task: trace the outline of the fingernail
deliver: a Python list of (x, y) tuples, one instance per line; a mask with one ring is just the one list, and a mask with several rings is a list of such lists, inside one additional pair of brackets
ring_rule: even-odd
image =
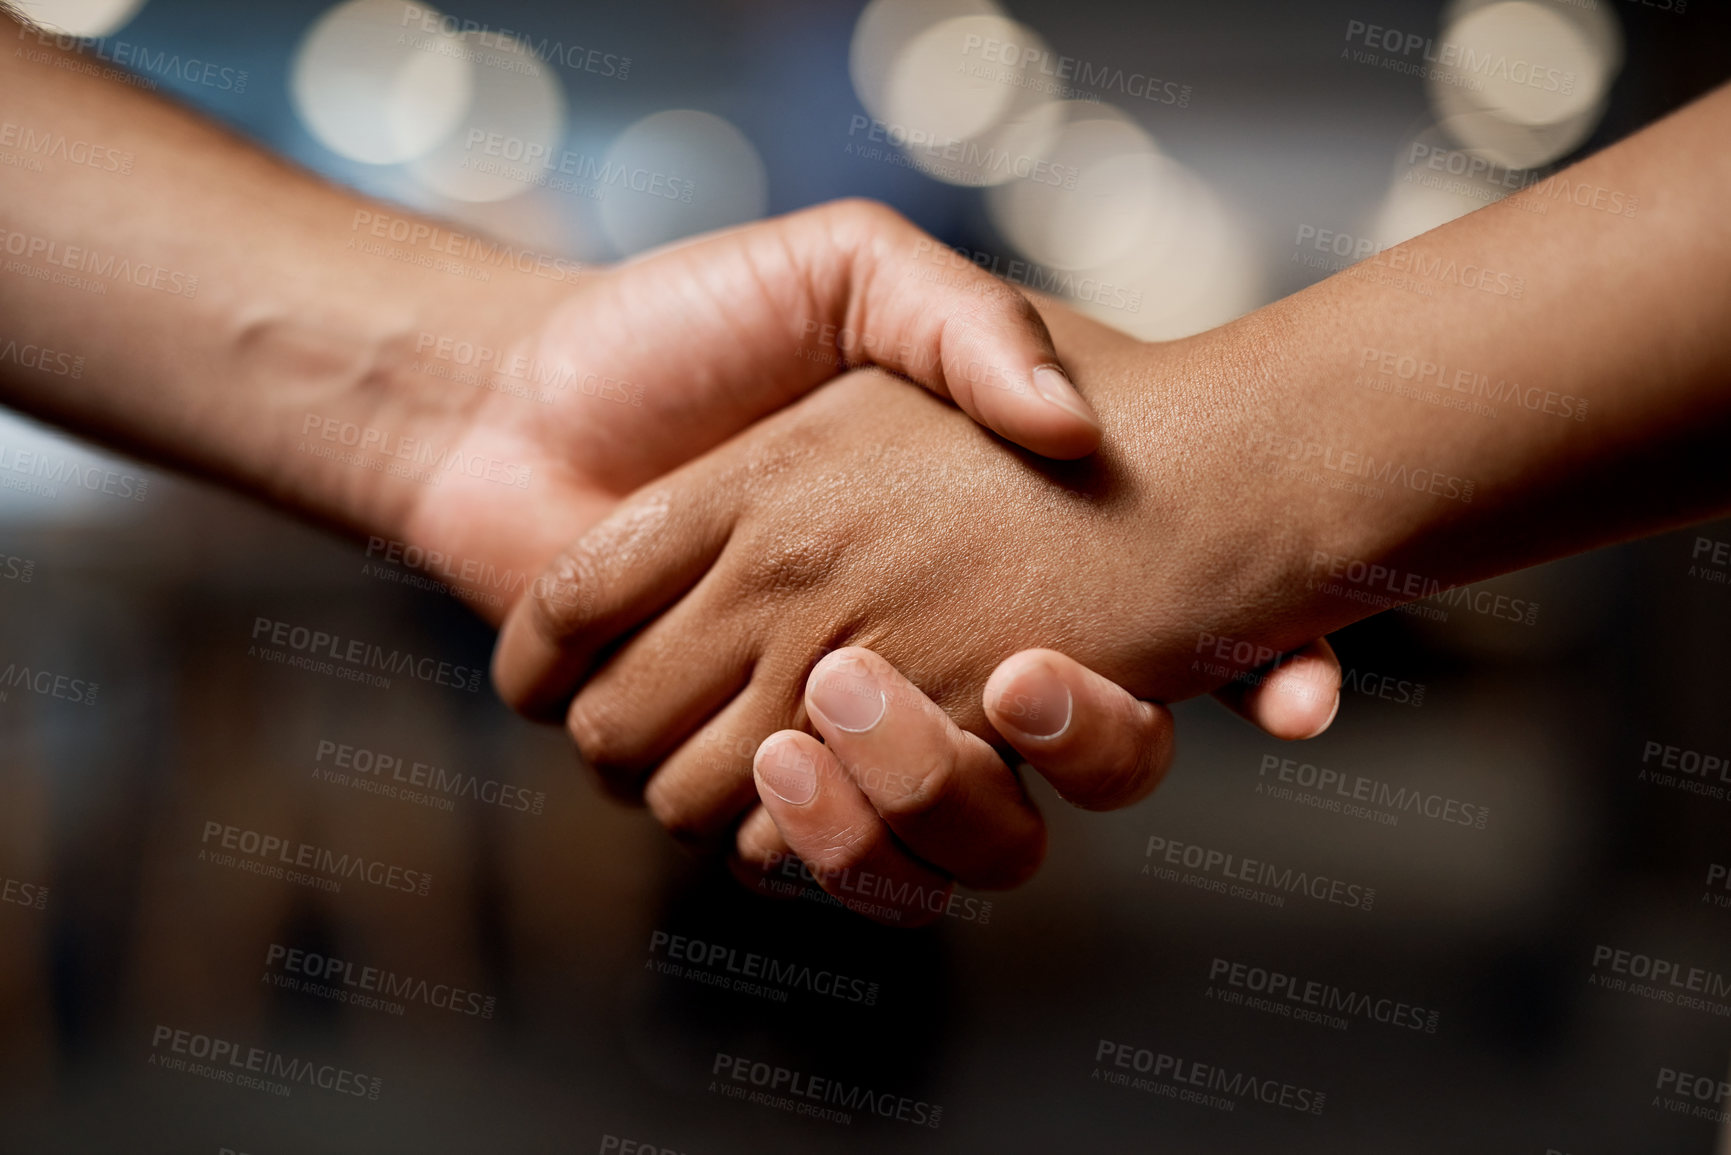
[(1097, 415), (1076, 390), (1061, 368), (1051, 363), (1034, 368), (1032, 376), (1035, 389), (1046, 401), (1065, 410), (1098, 429), (1099, 423)]
[(1316, 737), (1328, 730), (1338, 713), (1341, 701), (1341, 693), (1337, 690), (1331, 711), (1327, 718), (1322, 724), (1309, 734), (1305, 736), (1307, 739)]
[(844, 732), (862, 733), (870, 730), (880, 721), (887, 709), (887, 698), (866, 664), (855, 657), (836, 659), (818, 674), (811, 689), (811, 704), (826, 719)]
[(1010, 726), (1026, 736), (1039, 739), (1051, 739), (1061, 735), (1068, 729), (1073, 711), (1073, 700), (1069, 689), (1045, 661), (1035, 659), (1029, 662), (1011, 678), (998, 698), (997, 712)]
[(792, 805), (804, 805), (815, 796), (817, 785), (814, 759), (793, 740), (781, 740), (757, 762), (757, 776), (777, 797)]

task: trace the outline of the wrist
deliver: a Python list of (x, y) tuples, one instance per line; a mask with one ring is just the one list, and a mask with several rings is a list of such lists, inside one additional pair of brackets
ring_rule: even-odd
[(1238, 562), (1222, 565), (1211, 586), (1225, 592), (1214, 632), (1254, 643), (1257, 653), (1282, 652), (1385, 609), (1430, 595), (1450, 583), (1454, 571), (1431, 557), (1440, 530), (1473, 517), (1482, 479), (1470, 477), (1472, 456), (1431, 415), (1415, 411), (1412, 401), (1378, 389), (1362, 369), (1365, 347), (1380, 344), (1340, 324), (1338, 304), (1315, 292), (1271, 305), (1198, 339), (1183, 372), (1192, 393), (1184, 424), (1208, 431), (1196, 470), (1205, 480), (1195, 486), (1204, 523), (1197, 526)]
[(462, 446), (499, 387), (495, 374), (535, 332), (556, 298), (557, 286), (506, 268), (485, 282), (397, 267), (365, 268), (366, 258), (347, 252), (317, 293), (306, 293), (298, 307), (279, 309), (266, 324), (235, 329), (242, 377), (257, 388), (266, 434), (257, 459), (264, 464), (258, 481), (272, 498), (305, 514), (369, 536), (408, 541), (421, 508), (463, 463)]
[(1091, 381), (1090, 397), (1107, 428), (1107, 452), (1126, 480), (1147, 545), (1139, 571), (1128, 576), (1140, 591), (1145, 669), (1160, 671), (1154, 684), (1135, 687), (1147, 697), (1178, 698), (1213, 689), (1378, 608), (1328, 594), (1316, 579), (1317, 558), (1380, 556), (1383, 512), (1332, 485), (1333, 473), (1309, 461), (1301, 475), (1274, 449), (1288, 444), (1278, 439), (1334, 424), (1330, 399), (1340, 391), (1334, 364), (1316, 357), (1287, 316), (1272, 307), (1184, 341), (1135, 346)]

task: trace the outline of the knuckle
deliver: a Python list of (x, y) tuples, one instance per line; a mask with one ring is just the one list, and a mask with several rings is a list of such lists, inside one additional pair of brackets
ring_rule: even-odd
[[(564, 548), (532, 586), (528, 596), (532, 624), (543, 637), (555, 642), (566, 642), (606, 616), (614, 602), (603, 596), (610, 582), (619, 578), (623, 562), (642, 557), (655, 542), (666, 539), (679, 502), (671, 491), (660, 486), (648, 488), (622, 504), (605, 522), (591, 528), (585, 536)], [(697, 504), (696, 500), (683, 503), (688, 510)]]
[(779, 536), (756, 545), (747, 552), (740, 576), (742, 584), (756, 595), (791, 595), (822, 587), (833, 579), (847, 551), (847, 532), (838, 529), (831, 531), (806, 532), (789, 536)]
[(879, 811), (891, 822), (908, 822), (926, 818), (953, 803), (958, 791), (957, 763), (947, 752), (925, 755), (910, 764), (889, 773), (885, 787), (877, 803)]
[(761, 871), (766, 871), (792, 852), (767, 811), (759, 807), (753, 811), (736, 831), (735, 854), (740, 861)]
[(1086, 809), (1109, 810), (1126, 806), (1145, 797), (1157, 783), (1164, 760), (1160, 744), (1145, 740), (1125, 739), (1104, 745), (1099, 759), (1086, 776), (1086, 787), (1072, 801)]
[(841, 199), (829, 206), (830, 210), (842, 224), (854, 227), (874, 231), (905, 224), (905, 218), (898, 212), (881, 201), (865, 197), (854, 196)]
[(754, 731), (724, 729), (713, 725), (702, 730), (683, 753), (697, 769), (706, 774), (750, 777), (755, 755), (765, 736)]
[(580, 697), (572, 703), (567, 715), (567, 730), (584, 760), (606, 781), (629, 779), (638, 768), (632, 761), (632, 741), (620, 715), (606, 703), (592, 697)]
[(676, 842), (694, 852), (704, 853), (718, 847), (717, 823), (693, 808), (686, 802), (675, 801), (666, 796), (651, 793), (645, 797), (651, 814)]
[(1003, 835), (998, 846), (962, 880), (966, 885), (979, 889), (1006, 890), (1018, 887), (1030, 880), (1043, 864), (1047, 848), (1047, 837), (1044, 823), (1034, 813), (1015, 823), (1015, 829)]
[(825, 828), (800, 841), (799, 856), (820, 881), (855, 871), (872, 861), (886, 841), (886, 832), (881, 823), (867, 822), (862, 824)]
[(569, 638), (580, 630), (592, 619), (595, 605), (594, 592), (597, 574), (595, 559), (580, 543), (562, 551), (531, 589), (529, 604), (533, 627), (541, 636), (554, 640)]
[(756, 789), (748, 764), (720, 774), (692, 774), (693, 765), (681, 758), (665, 764), (651, 776), (644, 790), (644, 801), (655, 820), (682, 846), (701, 854), (722, 850), (736, 836), (732, 825), (757, 802)]
[[(967, 300), (956, 303), (949, 320), (956, 327), (959, 335), (972, 335), (986, 328), (1003, 324), (1007, 318), (1017, 323), (1019, 328), (1027, 328), (1039, 322), (1038, 312), (1026, 296), (1014, 286), (985, 270), (970, 264), (960, 272), (965, 279), (962, 284), (968, 295)], [(950, 329), (946, 325), (946, 337)]]

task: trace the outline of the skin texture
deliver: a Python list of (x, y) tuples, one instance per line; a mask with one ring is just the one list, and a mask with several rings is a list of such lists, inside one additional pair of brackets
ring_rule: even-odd
[[(1376, 610), (1322, 582), (1341, 562), (1381, 567), (1409, 589), (1445, 588), (1731, 509), (1731, 477), (1721, 453), (1731, 422), (1731, 230), (1719, 203), (1730, 174), (1731, 90), (1721, 90), (1558, 176), (1206, 335), (1161, 346), (1142, 345), (1053, 309), (1044, 312), (1062, 358), (1099, 416), (1105, 436), (1097, 457), (1063, 465), (1014, 454), (930, 401), (868, 373), (830, 385), (630, 499), (549, 571), (559, 605), (528, 599), (506, 621), (494, 680), (513, 703), (573, 699), (567, 723), (582, 750), (620, 790), (640, 784), (659, 819), (694, 842), (720, 838), (759, 792), (788, 844), (826, 864), (934, 870), (1000, 886), (1019, 879), (1042, 850), (1009, 783), (961, 734), (992, 739), (981, 697), (999, 661), (1022, 647), (1058, 648), (1139, 696), (1168, 700), (1208, 690), (1245, 672), (1237, 653), (1273, 655)], [(856, 780), (859, 795), (831, 796), (838, 768), (856, 779), (872, 762), (822, 761), (810, 737), (781, 734), (759, 753), (753, 781), (725, 751), (753, 748), (772, 729), (815, 730), (837, 748), (861, 743), (818, 716), (825, 655), (848, 646), (873, 650), (920, 690), (913, 695), (856, 653), (853, 701), (892, 703), (939, 744), (891, 795)], [(1404, 397), (1378, 380), (1403, 359), (1470, 371), (1520, 386), (1495, 422)], [(782, 761), (828, 767), (810, 801), (775, 794)], [(735, 839), (745, 863), (772, 861), (762, 820), (748, 817)], [(1641, 206), (1636, 216), (1601, 212), (1594, 190), (1617, 190)], [(930, 831), (983, 840), (971, 859)], [(955, 721), (948, 727), (918, 704), (921, 694)]]
[[(0, 92), (9, 118), (35, 133), (96, 142), (129, 159), (125, 176), (84, 166), (0, 167), (0, 226), (44, 247), (28, 260), (44, 267), (90, 252), (197, 278), (197, 292), (165, 293), (118, 281), (96, 296), (25, 276), (0, 277), (6, 339), (83, 358), (77, 380), (0, 362), (0, 401), (126, 450), (236, 487), (327, 525), (440, 555), (439, 571), (484, 616), (497, 622), (566, 543), (603, 520), (623, 498), (855, 365), (892, 368), (1011, 440), (1055, 457), (1081, 457), (1098, 444), (1098, 421), (1084, 401), (1047, 372), (1059, 359), (1035, 306), (879, 205), (847, 201), (686, 243), (609, 269), (581, 268), (528, 251), (485, 266), (485, 281), (366, 254), (366, 241), (412, 254), (431, 243), (392, 241), (409, 233), (450, 242), (452, 228), (323, 184), (163, 100), (46, 62), (66, 54), (0, 13), (0, 30), (39, 57), (0, 56)], [(477, 476), (449, 469), (431, 486), (386, 471), (410, 445), (492, 466)], [(1286, 708), (1276, 682), (1232, 706), (1277, 733), (1307, 733), (1315, 721)], [(1137, 712), (1102, 750), (1170, 747)], [(485, 348), (510, 373), (481, 375), (443, 350)], [(536, 709), (559, 718), (566, 703), (553, 697)], [(785, 853), (771, 823), (762, 847)]]
[[(523, 701), (536, 685), (589, 679), (572, 706), (568, 723), (585, 756), (621, 794), (658, 766), (646, 798), (663, 823), (696, 842), (720, 835), (755, 793), (742, 764), (718, 765), (711, 752), (798, 722), (806, 675), (823, 654), (846, 645), (871, 649), (907, 677), (966, 730), (996, 739), (982, 707), (985, 678), (1003, 657), (1033, 646), (1061, 650), (1145, 698), (1178, 698), (1206, 691), (1226, 679), (1190, 668), (1198, 633), (1239, 631), (1245, 605), (1263, 606), (1291, 578), (1244, 545), (1267, 516), (1244, 502), (1238, 487), (1208, 485), (1217, 440), (1175, 436), (1141, 458), (1106, 451), (1087, 461), (1064, 466), (1014, 453), (954, 412), (878, 373), (861, 373), (829, 385), (631, 499), (556, 565), (549, 596), (532, 601), (506, 626), (495, 671), (508, 701)], [(1111, 358), (1133, 350), (1126, 341), (1094, 360), (1094, 402), (1109, 432), (1138, 420), (1149, 398), (1125, 376), (1110, 390)], [(1147, 593), (1127, 602), (1126, 587)]]
[[(1058, 457), (1089, 454), (1099, 441), (1094, 416), (1078, 396), (1065, 405), (1048, 402), (1032, 385), (1033, 369), (1057, 364), (1049, 336), (1031, 304), (974, 268), (921, 295), (905, 291), (921, 254), (935, 250), (934, 242), (891, 211), (865, 201), (839, 203), (710, 237), (586, 276), (519, 345), (525, 358), (573, 383), (553, 406), (535, 406), (508, 394), (491, 393), (474, 412), (446, 425), (443, 436), (466, 452), (528, 465), (548, 483), (530, 500), (505, 503), (487, 480), (458, 478), (418, 498), (406, 514), (404, 536), (461, 556), (535, 555), (543, 563), (568, 536), (555, 538), (561, 517), (593, 523), (620, 498), (795, 399), (867, 355), (960, 405), (990, 427)], [(547, 500), (570, 506), (550, 519)]]
[[(767, 893), (781, 893), (775, 883), (808, 876), (857, 913), (889, 925), (915, 926), (930, 922), (948, 908), (954, 881), (981, 888), (1013, 886), (1035, 872), (1045, 854), (1044, 822), (1016, 778), (986, 741), (965, 731), (882, 658), (868, 650), (847, 647), (821, 658), (807, 682), (803, 706), (817, 737), (793, 729), (774, 734), (756, 749), (754, 775), (762, 806), (740, 825), (734, 864), (740, 880)], [(988, 681), (984, 694), (986, 721), (1027, 765), (1045, 776), (1068, 802), (1087, 809), (1110, 810), (1135, 803), (1158, 786), (1173, 758), (1172, 714), (1158, 703), (1140, 701), (1121, 688), (1056, 651), (1035, 649), (1006, 659)], [(1291, 657), (1256, 688), (1244, 688), (1271, 733), (1282, 732), (1267, 716), (1277, 712), (1296, 727), (1288, 736), (1304, 737), (1326, 727), (1338, 706), (1340, 668), (1325, 641)], [(867, 702), (866, 715), (841, 722), (825, 711), (839, 693), (842, 713)], [(872, 690), (883, 707), (874, 721), (869, 716)]]
[[(0, 365), (6, 403), (128, 450), (264, 495), (304, 516), (530, 575), (628, 493), (856, 364), (878, 364), (901, 373), (1033, 451), (1074, 458), (1095, 448), (1099, 429), (1072, 388), (1054, 404), (1035, 385), (1033, 370), (1058, 361), (1033, 305), (976, 268), (933, 260), (948, 251), (891, 211), (867, 202), (842, 202), (708, 237), (606, 269), (586, 268), (517, 246), (502, 252), (484, 237), (465, 277), (429, 269), (412, 259), (451, 250), (472, 255), (474, 230), (418, 217), (317, 181), (162, 99), (54, 64), (70, 55), (0, 12), (0, 38), (20, 47), (0, 57), (0, 94), (11, 120), (32, 134), (95, 142), (129, 161), (126, 175), (56, 161), (42, 171), (0, 166), (0, 226), (26, 246), (25, 262), (49, 273), (119, 261), (173, 275), (174, 293), (114, 280), (98, 295), (23, 274), (0, 277), (5, 337), (83, 358), (79, 379)], [(404, 444), (495, 463), (494, 480), (449, 470), (434, 487), (374, 468)], [(461, 347), (494, 350), (493, 365), (519, 364), (521, 373), (481, 374), (439, 351)], [(357, 445), (319, 436), (344, 425), (373, 435)], [(358, 452), (359, 465), (306, 452), (307, 445)], [(528, 387), (552, 395), (549, 404), (517, 395)], [(528, 475), (525, 489), (495, 480)]]

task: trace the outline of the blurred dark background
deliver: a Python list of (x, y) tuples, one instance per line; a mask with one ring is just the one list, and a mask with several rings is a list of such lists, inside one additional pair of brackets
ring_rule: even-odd
[[(1180, 760), (1156, 798), (1117, 815), (1080, 815), (1033, 782), (1053, 829), (1049, 863), (1034, 883), (920, 932), (883, 931), (816, 901), (766, 901), (680, 853), (647, 816), (601, 798), (560, 734), (520, 722), (489, 697), (402, 679), (386, 690), (271, 664), (248, 652), (261, 616), (484, 667), (492, 635), (452, 598), (345, 542), (218, 491), (118, 460), (8, 416), (0, 445), (93, 460), (152, 481), (146, 500), (0, 490), (0, 664), (66, 677), (64, 695), (0, 688), (0, 1150), (8, 1152), (610, 1152), (999, 1151), (1731, 1153), (1721, 1081), (1731, 1077), (1731, 771), (1701, 770), (1731, 756), (1725, 522), (1509, 575), (1482, 588), (1540, 607), (1530, 624), (1455, 604), (1380, 615), (1335, 638), (1355, 685), (1327, 737), (1286, 749), (1206, 701), (1180, 706)], [(1480, 157), (1529, 181), (1641, 127), (1731, 76), (1731, 14), (1722, 3), (1259, 3), (953, 2), (470, 3), (447, 10), (489, 31), (448, 34), (429, 8), (395, 2), (35, 0), (38, 17), (119, 43), (218, 63), (230, 84), (156, 72), (159, 87), (330, 179), (555, 251), (606, 261), (697, 231), (851, 194), (881, 198), (969, 253), (1118, 284), (1125, 294), (1082, 307), (1149, 338), (1195, 332), (1309, 284), (1340, 266), (1306, 260), (1321, 229), (1391, 244), (1502, 195), (1483, 181), (1422, 189), (1408, 179), (1414, 142)], [(673, 205), (596, 187), (535, 188), (463, 168), (460, 139), (481, 117), (562, 151), (678, 170), (704, 195)], [(1368, 27), (1496, 45), (1500, 35), (1577, 76), (1567, 102), (1428, 80), (1394, 66), (1423, 56), (1365, 48)], [(1150, 836), (1240, 854), (1376, 890), (1369, 912), (1288, 894), (1279, 908), (1143, 874)], [(943, 1108), (937, 1129), (855, 1111), (848, 1125), (728, 1097), (716, 1056), (739, 1056)], [(335, 893), (210, 860), (215, 822), (432, 874), (425, 897), (349, 880)], [(288, 1097), (164, 1066), (166, 1028), (381, 1079), (376, 1100), (297, 1083)], [(1233, 1094), (1225, 1107), (1115, 1083), (1105, 1042), (1327, 1095), (1320, 1115)], [(1267, 792), (1264, 757), (1288, 757), (1486, 813), (1482, 829), (1405, 810), (1366, 817)], [(320, 777), (341, 745), (544, 796), (536, 813), (452, 791), (394, 799)], [(980, 140), (1076, 165), (1088, 212), (1043, 200), (1039, 189), (893, 145), (909, 131)], [(289, 950), (393, 973), (410, 995), (375, 1008), (284, 985)], [(1232, 964), (1350, 993), (1335, 1022), (1313, 1022), (1235, 1002)], [(673, 936), (772, 959), (807, 978), (725, 990), (726, 964), (670, 969)], [(957, 72), (954, 29), (1035, 48), (1035, 65)], [(1084, 61), (1093, 88), (1044, 93), (1040, 61)], [(818, 992), (820, 973), (875, 986), (871, 1003)], [(436, 1005), (452, 987), (477, 994), (486, 1016)], [(1674, 963), (1698, 996), (1647, 973), (1652, 960)], [(1401, 1004), (1426, 1028), (1378, 1020)]]

